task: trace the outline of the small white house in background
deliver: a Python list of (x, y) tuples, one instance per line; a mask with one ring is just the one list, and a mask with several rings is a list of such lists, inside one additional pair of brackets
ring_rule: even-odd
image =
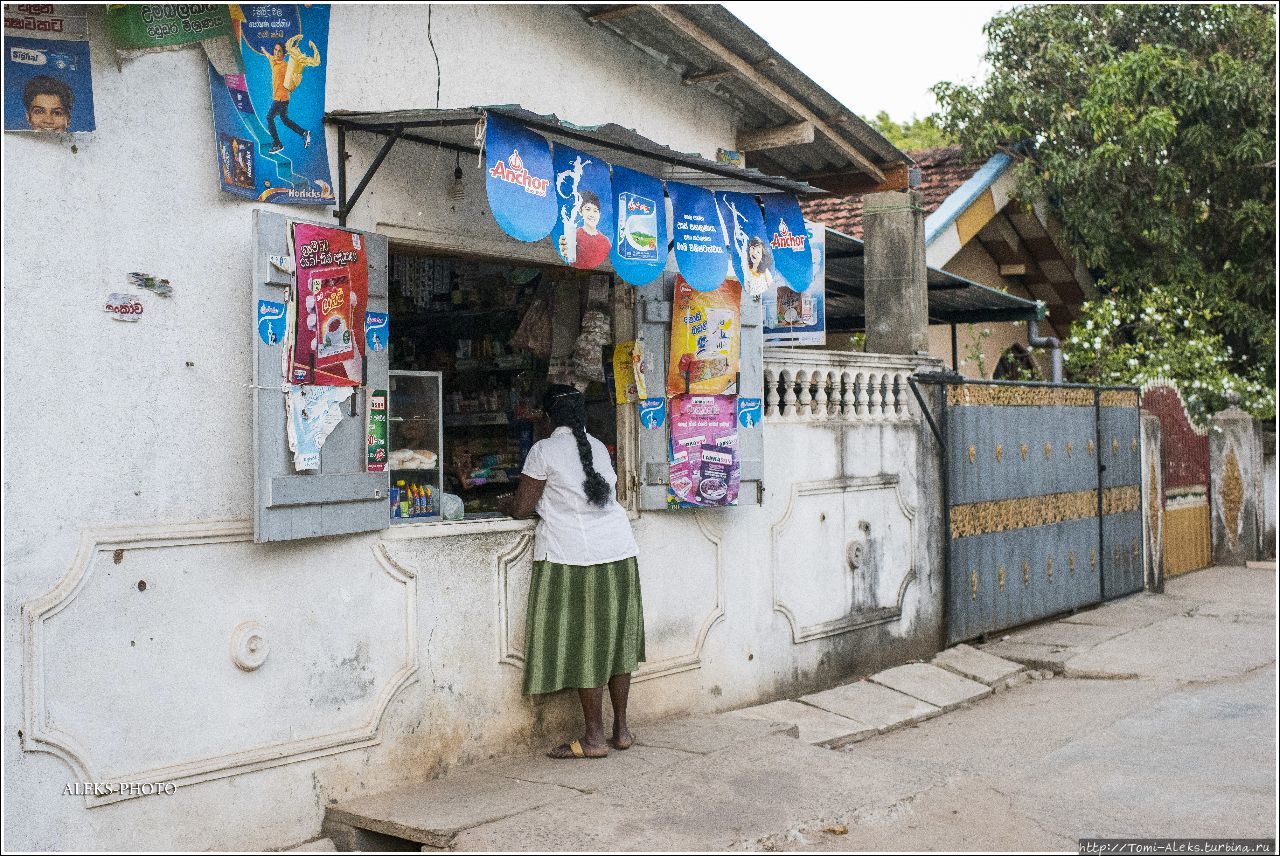
[[(148, 54), (117, 65), (98, 6), (88, 12), (97, 131), (72, 138), (6, 134), (4, 382), (11, 393), (5, 417), (5, 821), (13, 849), (281, 848), (316, 836), (326, 805), (565, 735), (579, 714), (570, 695), (530, 699), (520, 695), (524, 609), (531, 557), (531, 523), (499, 518), (394, 526), (350, 534), (326, 526), (324, 485), (306, 481), (289, 507), (317, 522), (313, 532), (262, 543), (261, 516), (282, 497), (283, 425), (264, 422), (279, 381), (265, 376), (255, 322), (256, 296), (271, 283), (287, 288), (269, 257), (282, 251), (286, 218), (336, 224), (331, 209), (253, 204), (218, 191), (207, 59), (198, 48)], [(937, 650), (942, 612), (937, 454), (905, 382), (915, 369), (942, 367), (929, 357), (762, 350), (758, 307), (744, 303), (743, 390), (766, 399), (765, 422), (744, 435), (743, 493), (737, 508), (650, 511), (665, 491), (666, 444), (639, 428), (633, 405), (615, 412), (620, 478), (639, 541), (649, 653), (631, 696), (635, 719), (730, 709), (814, 690)], [(632, 152), (654, 174), (693, 183), (725, 179), (717, 151), (745, 151), (744, 189), (799, 185), (892, 189), (905, 185), (905, 158), (720, 6), (337, 6), (331, 11), (327, 111), (344, 116), (510, 104), (574, 124), (582, 150), (624, 157), (584, 127), (612, 123), (677, 152), (700, 153), (706, 172)], [(522, 245), (495, 226), (475, 159), (406, 138), (394, 146), (343, 220), (370, 241), (371, 309), (387, 305), (388, 257), (397, 253), (563, 268), (548, 242)], [(800, 417), (762, 382), (833, 371), (875, 378), (871, 396)], [(610, 313), (617, 341), (644, 330), (659, 343), (669, 318), (670, 275), (644, 291), (614, 282)], [(101, 306), (137, 270), (169, 280), (172, 296), (147, 295), (142, 320), (119, 324)], [(327, 136), (334, 176), (345, 166), (350, 193), (378, 155), (384, 137), (347, 128), (342, 164), (334, 125)], [(557, 316), (556, 329), (576, 332), (576, 317)], [(332, 435), (335, 450), (363, 435)]]

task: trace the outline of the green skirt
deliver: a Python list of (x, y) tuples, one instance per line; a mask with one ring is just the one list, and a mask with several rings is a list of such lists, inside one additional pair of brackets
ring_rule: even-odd
[(525, 639), (524, 695), (550, 693), (566, 688), (594, 688), (604, 686), (613, 675), (633, 673), (646, 656), (640, 584), (635, 557), (586, 567), (535, 560), (529, 595)]

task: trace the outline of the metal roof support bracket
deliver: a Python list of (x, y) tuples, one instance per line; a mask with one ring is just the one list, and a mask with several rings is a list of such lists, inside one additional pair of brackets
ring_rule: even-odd
[(398, 139), (403, 134), (403, 127), (396, 128), (390, 132), (379, 151), (366, 170), (349, 199), (346, 194), (348, 153), (346, 149), (345, 128), (339, 124), (338, 136), (339, 148), (338, 158), (339, 162), (339, 191), (338, 208), (332, 213), (338, 220), (340, 226), (345, 227), (350, 213)]

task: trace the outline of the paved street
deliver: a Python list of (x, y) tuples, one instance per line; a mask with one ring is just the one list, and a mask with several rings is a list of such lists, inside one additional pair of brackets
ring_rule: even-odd
[[(1170, 580), (1165, 595), (1139, 595), (992, 641), (984, 651), (1032, 665), (1008, 684), (951, 710), (917, 701), (931, 718), (881, 733), (844, 726), (857, 740), (835, 749), (811, 743), (827, 738), (814, 729), (832, 724), (803, 717), (801, 727), (733, 714), (666, 722), (637, 731), (639, 746), (599, 762), (555, 762), (539, 758), (515, 758), (399, 792), (343, 806), (331, 816), (427, 844), (461, 850), (651, 849), (666, 850), (1074, 850), (1078, 837), (1275, 837), (1276, 679), (1275, 571), (1217, 568)], [(363, 838), (341, 823), (328, 828), (339, 847), (387, 845), (390, 839)], [(796, 706), (820, 717), (834, 717), (820, 693)]]

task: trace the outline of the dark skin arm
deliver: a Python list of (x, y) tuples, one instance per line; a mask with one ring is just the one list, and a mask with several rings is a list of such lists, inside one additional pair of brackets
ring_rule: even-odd
[(535, 517), (535, 508), (543, 493), (546, 484), (545, 480), (539, 480), (522, 474), (514, 497), (503, 499), (500, 503), (500, 509), (515, 519), (530, 519)]

